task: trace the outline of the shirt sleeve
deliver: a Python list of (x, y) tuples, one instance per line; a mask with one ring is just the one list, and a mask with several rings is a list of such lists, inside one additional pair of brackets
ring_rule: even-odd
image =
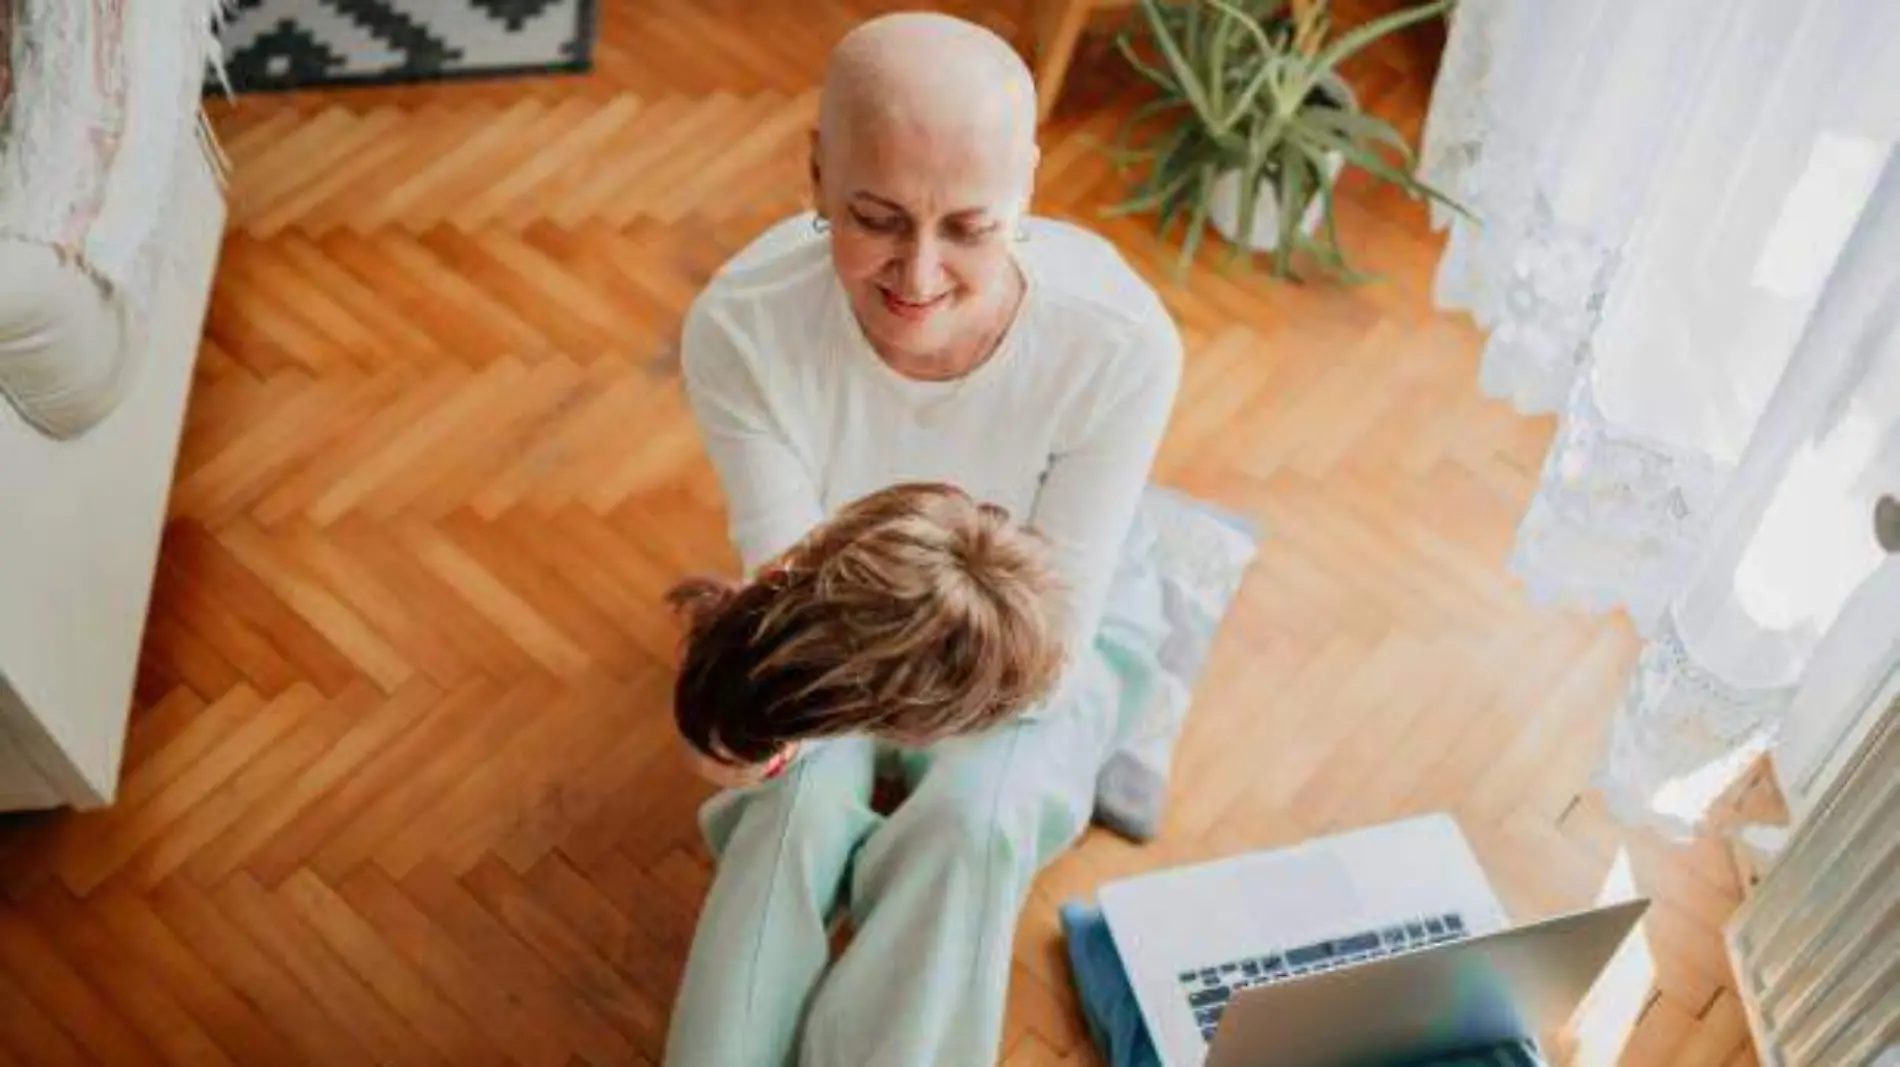
[(1170, 321), (1142, 329), (1109, 369), (1080, 436), (1052, 458), (1029, 523), (1049, 541), (1058, 576), (1067, 590), (1066, 633), (1072, 656), (1088, 646), (1096, 636), (1125, 541), (1128, 536), (1178, 393), (1182, 357), (1180, 336)]
[(798, 541), (825, 518), (822, 503), (810, 470), (796, 451), (778, 416), (766, 402), (750, 341), (714, 308), (697, 301), (686, 319), (681, 342), (682, 371), (688, 403), (720, 483), (727, 510), (730, 537), (748, 575)]

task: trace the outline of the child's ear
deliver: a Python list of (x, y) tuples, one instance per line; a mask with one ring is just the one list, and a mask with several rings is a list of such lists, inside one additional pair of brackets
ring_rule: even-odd
[(736, 595), (739, 587), (729, 580), (711, 576), (694, 576), (682, 580), (671, 588), (666, 595), (666, 601), (673, 609), (686, 617), (689, 628), (696, 632), (707, 626), (728, 607)]
[(703, 752), (682, 738), (682, 747), (690, 766), (699, 777), (721, 788), (733, 789), (749, 787), (780, 776), (797, 756), (799, 746), (797, 742), (788, 743), (771, 759), (761, 764), (734, 764), (717, 759)]

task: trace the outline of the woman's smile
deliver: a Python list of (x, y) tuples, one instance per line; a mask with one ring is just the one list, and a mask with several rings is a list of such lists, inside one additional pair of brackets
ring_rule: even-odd
[(941, 306), (946, 303), (950, 295), (948, 292), (921, 298), (909, 298), (887, 287), (877, 286), (878, 290), (886, 310), (897, 317), (912, 321), (920, 321), (929, 317)]

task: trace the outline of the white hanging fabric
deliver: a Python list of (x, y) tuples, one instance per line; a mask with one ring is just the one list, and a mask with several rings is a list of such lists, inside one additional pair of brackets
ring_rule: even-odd
[(1587, 350), (1621, 246), (1700, 69), (1720, 35), (1725, 18), (1678, 4), (1645, 4), (1632, 0), (1538, 4), (1509, 0), (1479, 0), (1474, 11), (1462, 5), (1430, 119), (1423, 175), (1478, 212), (1482, 224), (1437, 212), (1452, 233), (1435, 286), (1441, 306), (1466, 310), (1490, 332), (1480, 372), (1482, 388), (1531, 414), (1560, 409)]
[(1816, 649), (1846, 604), (1883, 563), (1873, 518), (1880, 495), (1900, 483), (1900, 153), (1889, 153), (1876, 187), (1745, 448), (1685, 584), (1666, 610), (1612, 726), (1609, 750), (1596, 782), (1619, 814), (1681, 836), (1696, 831), (1711, 802), (1774, 738)]
[[(1711, 792), (1765, 742), (1818, 634), (1808, 632), (1849, 594), (1869, 547), (1872, 500), (1838, 492), (1827, 522), (1762, 534), (1811, 566), (1821, 553), (1837, 568), (1791, 621), (1759, 607), (1775, 581), (1813, 583), (1752, 541), (1772, 500), (1814, 493), (1815, 460), (1795, 464), (1785, 451), (1830, 427), (1794, 384), (1824, 378), (1844, 389), (1842, 346), (1882, 326), (1878, 257), (1900, 262), (1900, 246), (1875, 226), (1874, 187), (1900, 133), (1900, 7), (1843, 0), (1741, 0), (1718, 7), (1623, 0), (1470, 0), (1458, 7), (1427, 126), (1423, 175), (1472, 208), (1476, 222), (1442, 211), (1434, 219), (1450, 230), (1437, 293), (1441, 306), (1468, 311), (1488, 332), (1480, 386), (1530, 412), (1557, 410), (1560, 421), (1538, 491), (1519, 529), (1512, 565), (1534, 597), (1595, 610), (1623, 609), (1649, 639), (1598, 779), (1616, 810), (1680, 833), (1695, 828)], [(1716, 591), (1755, 582), (1754, 607)]]

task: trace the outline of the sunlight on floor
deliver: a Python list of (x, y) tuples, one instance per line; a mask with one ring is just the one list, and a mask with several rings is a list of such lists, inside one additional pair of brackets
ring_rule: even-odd
[(1702, 821), (1721, 798), (1739, 782), (1769, 748), (1769, 739), (1759, 732), (1746, 741), (1688, 774), (1672, 779), (1657, 790), (1650, 802), (1651, 808), (1658, 814), (1687, 825), (1694, 825)]
[[(1613, 957), (1573, 1024), (1575, 1043), (1574, 1067), (1613, 1067), (1652, 996), (1656, 972), (1647, 936), (1641, 925)], [(1625, 901), (1639, 896), (1634, 883), (1627, 851), (1620, 849), (1595, 902), (1600, 905)]]

